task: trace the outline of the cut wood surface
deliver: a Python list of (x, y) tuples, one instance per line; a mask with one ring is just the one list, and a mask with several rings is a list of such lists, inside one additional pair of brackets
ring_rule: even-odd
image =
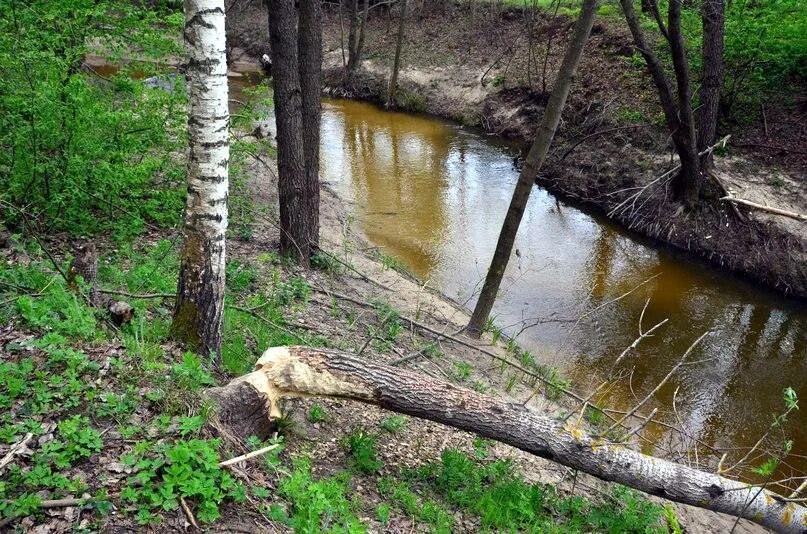
[(275, 347), (267, 350), (256, 364), (255, 371), (234, 380), (228, 385), (208, 390), (208, 396), (219, 405), (210, 422), (220, 431), (241, 437), (256, 435), (266, 438), (273, 429), (272, 420), (280, 416), (283, 399), (319, 396), (347, 399), (373, 404), (397, 412), (430, 420), (501, 442), (607, 481), (616, 482), (673, 501), (745, 518), (779, 532), (807, 534), (807, 508), (768, 490), (644, 454), (590, 435), (572, 422), (563, 422), (531, 410), (523, 405), (485, 395), (407, 370), (369, 361), (340, 351), (303, 347)]

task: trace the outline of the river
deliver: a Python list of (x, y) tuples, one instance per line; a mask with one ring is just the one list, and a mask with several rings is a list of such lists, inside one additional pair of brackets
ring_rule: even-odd
[[(562, 202), (540, 187), (534, 188), (494, 310), (496, 323), (534, 354), (539, 362), (559, 367), (579, 391), (591, 391), (612, 373), (615, 360), (639, 335), (640, 315), (644, 331), (664, 319), (668, 320), (616, 366), (625, 378), (600, 397), (599, 402), (619, 410), (628, 408), (654, 388), (702, 333), (710, 332), (675, 376), (657, 393), (643, 411), (657, 408), (662, 419), (676, 421), (704, 443), (726, 448), (752, 446), (770, 426), (774, 415), (784, 411), (783, 390), (790, 386), (802, 397), (807, 396), (807, 307), (763, 291), (722, 272), (687, 261), (636, 240), (602, 218), (589, 215)], [(512, 145), (432, 117), (384, 111), (367, 103), (326, 99), (322, 106), (321, 175), (353, 209), (356, 223), (373, 243), (405, 264), (414, 274), (454, 298), (472, 307), (492, 254), (518, 173)], [(785, 463), (807, 472), (807, 411), (792, 413), (785, 430), (795, 447)], [(656, 442), (666, 430), (661, 425), (647, 428), (648, 436)]]

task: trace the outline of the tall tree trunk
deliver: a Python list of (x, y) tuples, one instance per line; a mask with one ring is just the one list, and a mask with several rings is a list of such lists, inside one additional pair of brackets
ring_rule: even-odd
[(528, 154), (521, 171), (500, 233), (495, 251), (484, 284), (467, 328), (468, 334), (476, 337), (480, 335), (494, 303), (505, 270), (509, 260), (524, 211), (538, 173), (544, 162), (553, 139), (568, 96), (573, 77), (581, 57), (592, 26), (596, 11), (596, 0), (583, 0), (580, 17), (575, 26), (574, 33), (565, 54), (534, 142)]
[(390, 108), (395, 106), (395, 94), (397, 86), (400, 58), (404, 34), (406, 10), (406, 0), (400, 0), (400, 15), (394, 58), (388, 91), (386, 107)]
[(229, 385), (208, 390), (207, 396), (216, 406), (210, 419), (213, 426), (226, 434), (246, 438), (252, 435), (267, 437), (273, 429), (273, 421), (281, 416), (280, 405), (285, 399), (321, 396), (359, 401), (409, 415), (434, 421), (505, 443), (524, 451), (607, 481), (616, 482), (662, 498), (744, 518), (781, 532), (802, 534), (807, 531), (807, 509), (770, 491), (676, 463), (642, 454), (622, 445), (589, 435), (577, 425), (540, 414), (519, 403), (507, 402), (406, 370), (370, 361), (338, 351), (303, 347), (277, 347), (268, 349), (256, 364), (255, 371), (232, 381)]
[(189, 112), (188, 127), (189, 149), (187, 168), (188, 184), (183, 224), (183, 244), (172, 330), (175, 337), (206, 356), (212, 355), (218, 360), (220, 356), (222, 315), (225, 284), (225, 241), (228, 216), (227, 207), (228, 193), (229, 123), (224, 0), (184, 0), (185, 18), (184, 41), (188, 60), (186, 72), (189, 95)]
[[(670, 44), (672, 51), (679, 97), (677, 103), (664, 69), (645, 38), (631, 0), (620, 0), (636, 48), (643, 56), (657, 90), (675, 148), (681, 162), (681, 169), (676, 180), (676, 195), (692, 206), (697, 199), (701, 184), (701, 177), (692, 118), (691, 97), (688, 69), (680, 27), (680, 0), (671, 0), (668, 25), (675, 25), (675, 28), (665, 28), (653, 0), (649, 0), (660, 30)], [(682, 102), (686, 102), (685, 109), (679, 109)]]
[(339, 16), (340, 38), (340, 45), (342, 60), (342, 64), (344, 70), (346, 67), (346, 58), (344, 36), (344, 28), (343, 1), (339, 0)]
[(305, 171), (305, 187), (304, 196), (305, 210), (308, 215), (307, 229), (309, 233), (308, 242), (311, 250), (315, 250), (319, 243), (319, 159), (320, 139), (322, 43), (321, 12), (321, 0), (300, 0), (299, 7), (298, 46), (299, 54), (299, 74), (301, 91), (302, 119), (302, 135)]
[(297, 18), (293, 0), (268, 0), (269, 28), (273, 69), (273, 85), (277, 127), (278, 183), (280, 218), (280, 253), (295, 258), (304, 266), (308, 266), (310, 259), (310, 238), (314, 233), (311, 229), (316, 219), (311, 210), (311, 203), (307, 198), (308, 191), (303, 147), (301, 88), (298, 65)]
[(685, 41), (681, 29), (681, 0), (669, 0), (668, 23), (667, 28), (676, 80), (678, 97), (678, 113), (680, 120), (680, 127), (676, 133), (680, 138), (680, 147), (679, 156), (681, 165), (681, 169), (674, 184), (680, 198), (692, 209), (698, 202), (702, 185), (702, 176), (698, 154), (694, 116), (691, 103), (692, 99), (688, 60), (686, 56)]
[(358, 8), (358, 4), (359, 0), (349, 0), (350, 4), (350, 21), (348, 33), (348, 58), (346, 70), (348, 79), (351, 77), (355, 67), (356, 57), (355, 52), (357, 44), (357, 33), (359, 21)]
[(363, 9), (359, 26), (355, 52), (354, 53), (354, 59), (353, 68), (358, 67), (361, 61), (362, 53), (364, 44), (369, 12), (369, 0), (363, 0)]
[[(720, 96), (723, 81), (724, 71), (724, 0), (703, 0), (702, 6), (703, 42), (702, 56), (703, 60), (703, 77), (700, 92), (701, 105), (699, 118), (698, 151), (703, 152), (715, 142), (719, 118)], [(712, 151), (701, 156), (701, 167), (704, 171), (713, 166), (713, 160)]]

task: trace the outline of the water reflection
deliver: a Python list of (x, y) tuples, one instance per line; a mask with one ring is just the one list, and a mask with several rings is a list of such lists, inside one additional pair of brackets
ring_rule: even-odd
[[(789, 385), (807, 397), (807, 313), (803, 306), (780, 300), (711, 270), (685, 263), (630, 239), (613, 227), (559, 202), (538, 188), (530, 200), (494, 312), (499, 323), (520, 334), (519, 340), (544, 361), (563, 367), (581, 388), (598, 383), (611, 374), (614, 360), (639, 334), (639, 318), (649, 297), (643, 320), (644, 330), (667, 317), (669, 322), (624, 359), (618, 370), (631, 377), (610, 389), (605, 400), (613, 407), (629, 407), (658, 383), (697, 337), (707, 331), (712, 332), (689, 357), (694, 364), (687, 366), (660, 391), (650, 406), (671, 417), (674, 392), (679, 418), (702, 440), (726, 446), (752, 445), (782, 408), (782, 390)], [(385, 112), (366, 104), (347, 101), (325, 101), (323, 113), (322, 177), (333, 184), (341, 195), (355, 203), (355, 214), (370, 240), (407, 264), (419, 277), (430, 280), (452, 296), (472, 304), (490, 259), (517, 175), (509, 147), (447, 123), (424, 117)], [(807, 453), (807, 409), (795, 414), (789, 428), (799, 453)], [(634, 289), (631, 293), (575, 324), (551, 319), (575, 318)], [(807, 469), (807, 462), (795, 458), (790, 462)]]

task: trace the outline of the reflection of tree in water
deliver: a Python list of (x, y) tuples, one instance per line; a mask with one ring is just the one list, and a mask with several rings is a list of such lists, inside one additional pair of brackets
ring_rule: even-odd
[[(792, 314), (764, 304), (751, 304), (747, 321), (738, 320), (741, 329), (734, 359), (736, 366), (735, 372), (726, 377), (727, 383), (722, 393), (720, 406), (714, 409), (705, 423), (704, 440), (716, 443), (751, 446), (768, 429), (773, 417), (784, 410), (782, 395), (785, 387), (792, 387), (803, 398), (807, 391), (807, 364), (805, 360), (803, 323)], [(807, 414), (799, 411), (793, 413), (784, 429), (784, 435), (802, 448), (807, 441)], [(807, 471), (807, 457), (790, 457), (787, 462), (803, 471)], [(780, 448), (784, 439), (782, 434), (777, 433), (777, 438), (770, 444)]]
[[(595, 382), (609, 376), (613, 360), (638, 336), (638, 318), (647, 295), (652, 298), (644, 319), (644, 330), (666, 317), (670, 319), (657, 336), (642, 341), (638, 349), (626, 358), (621, 370), (631, 375), (632, 389), (626, 381), (613, 388), (599, 401), (608, 406), (626, 408), (633, 403), (634, 393), (640, 398), (663, 378), (694, 337), (705, 331), (714, 332), (691, 357), (691, 361), (705, 360), (683, 370), (657, 393), (654, 404), (643, 409), (646, 414), (656, 405), (671, 419), (672, 396), (678, 386), (677, 407), (685, 427), (707, 443), (726, 446), (751, 446), (766, 431), (774, 414), (782, 412), (782, 390), (791, 385), (804, 398), (807, 393), (807, 360), (804, 324), (796, 312), (775, 309), (763, 303), (721, 308), (713, 303), (705, 307), (701, 287), (677, 275), (668, 276), (664, 263), (651, 262), (644, 271), (631, 264), (628, 274), (616, 271), (611, 235), (603, 230), (593, 245), (591, 258), (587, 265), (592, 307), (619, 296), (637, 283), (657, 273), (662, 273), (647, 289), (613, 304), (593, 322), (595, 326), (577, 338), (586, 340), (587, 360), (576, 369), (575, 377), (590, 376), (593, 368), (597, 371)], [(797, 444), (807, 442), (807, 413), (794, 412), (787, 433)], [(792, 458), (789, 463), (807, 471), (807, 458)], [(648, 437), (659, 438), (665, 430), (648, 428)]]
[(439, 123), (401, 114), (392, 114), (364, 107), (361, 113), (345, 113), (344, 134), (351, 162), (351, 172), (357, 199), (364, 212), (365, 232), (372, 241), (387, 249), (389, 253), (402, 260), (418, 275), (427, 276), (436, 263), (437, 252), (433, 247), (447, 229), (443, 192), (445, 166), (450, 152), (452, 132)]
[[(753, 443), (769, 425), (771, 414), (781, 409), (781, 393), (785, 386), (793, 386), (803, 399), (807, 397), (807, 320), (801, 311), (769, 305), (762, 296), (746, 295), (724, 279), (654, 251), (645, 251), (613, 229), (601, 225), (594, 241), (587, 245), (589, 254), (583, 272), (568, 273), (581, 279), (581, 292), (587, 295), (586, 310), (602, 305), (658, 274), (626, 298), (605, 306), (600, 312), (578, 325), (563, 350), (571, 358), (565, 366), (579, 391), (590, 391), (609, 375), (615, 358), (638, 336), (638, 320), (647, 297), (652, 297), (643, 321), (645, 330), (666, 317), (670, 321), (625, 358), (618, 371), (632, 374), (632, 392), (627, 380), (619, 381), (602, 401), (607, 406), (624, 409), (649, 392), (663, 378), (694, 339), (707, 330), (715, 331), (690, 359), (707, 360), (681, 370), (642, 411), (648, 413), (657, 406), (666, 420), (674, 420), (671, 410), (673, 392), (680, 385), (676, 403), (684, 424), (706, 441), (733, 446)], [(363, 211), (365, 231), (372, 240), (409, 265), (419, 276), (430, 276), (448, 222), (500, 219), (489, 215), (490, 199), (500, 186), (486, 178), (489, 171), (474, 144), (439, 123), (398, 114), (389, 114), (362, 106), (353, 108), (346, 102), (342, 135), (347, 165), (339, 167), (351, 173), (357, 204)], [(479, 229), (472, 233), (461, 223), (449, 246), (457, 248), (459, 240), (468, 239), (461, 258), (478, 257), (482, 239)], [(790, 432), (802, 452), (807, 441), (807, 411), (802, 410), (791, 417)], [(451, 176), (453, 200), (444, 198), (444, 176)], [(665, 430), (656, 426), (645, 433), (651, 439), (661, 438)], [(576, 316), (576, 309), (558, 309), (559, 316)], [(446, 202), (454, 202), (450, 221)]]

